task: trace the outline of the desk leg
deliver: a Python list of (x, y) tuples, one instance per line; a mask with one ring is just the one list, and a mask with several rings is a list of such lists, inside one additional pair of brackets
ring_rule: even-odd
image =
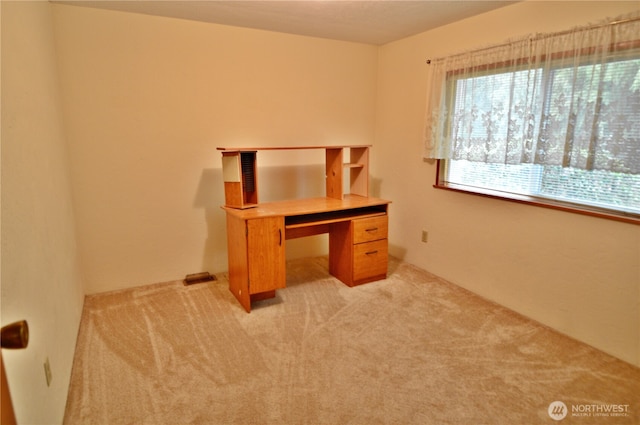
[(335, 223), (330, 225), (329, 240), (329, 273), (344, 283), (350, 286), (352, 279), (352, 263), (353, 263), (351, 242), (350, 221)]
[(251, 312), (251, 297), (249, 292), (248, 259), (247, 254), (246, 231), (246, 221), (238, 218), (230, 214), (227, 214), (227, 233), (228, 255), (229, 277), (229, 289), (243, 307), (247, 312)]

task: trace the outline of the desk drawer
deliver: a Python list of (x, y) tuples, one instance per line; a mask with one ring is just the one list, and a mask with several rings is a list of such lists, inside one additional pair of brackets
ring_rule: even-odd
[(385, 215), (373, 217), (353, 220), (353, 243), (356, 244), (384, 239), (387, 239), (388, 227), (388, 216)]
[(375, 280), (385, 278), (387, 273), (388, 255), (388, 243), (386, 239), (382, 240), (358, 244), (353, 246), (354, 250), (353, 267), (353, 278), (354, 284), (363, 283), (367, 281)]

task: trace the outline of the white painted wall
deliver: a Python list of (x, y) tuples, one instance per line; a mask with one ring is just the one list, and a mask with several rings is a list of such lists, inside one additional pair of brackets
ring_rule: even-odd
[[(504, 42), (510, 38), (534, 32), (559, 31), (637, 10), (638, 2), (564, 2), (526, 1), (380, 47), (374, 174), (379, 181), (380, 196), (393, 200), (390, 217), (390, 249), (391, 253), (488, 298), (633, 364), (640, 366), (640, 226), (435, 189), (436, 163), (422, 161), (422, 141), (426, 94), (426, 59)], [(423, 228), (429, 232), (429, 241), (425, 245), (420, 239)]]
[[(183, 278), (186, 274), (203, 271), (218, 272), (227, 270), (225, 217), (220, 207), (224, 202), (220, 155), (216, 146), (262, 146), (344, 144), (372, 144), (374, 136), (377, 47), (366, 45), (181, 20), (63, 5), (54, 5), (55, 27), (65, 114), (70, 144), (71, 165), (78, 229), (87, 293)], [(286, 197), (317, 195), (318, 183), (324, 192), (324, 172), (316, 166), (325, 161), (321, 151), (288, 154), (259, 152), (259, 190), (261, 202)], [(321, 236), (310, 241), (292, 241), (287, 250), (289, 256), (326, 253), (326, 242)], [(298, 176), (310, 173), (317, 176), (317, 182), (306, 184)], [(303, 168), (274, 168), (298, 164)]]
[[(23, 350), (2, 350), (17, 418), (19, 424), (49, 424), (62, 423), (77, 334), (83, 302), (83, 294), (75, 229), (66, 141), (61, 112), (50, 5), (46, 2), (13, 2), (1, 1), (0, 5), (1, 15), (1, 75), (2, 118), (1, 165), (2, 181), (1, 204), (2, 216), (1, 235), (1, 321), (3, 326), (25, 318), (28, 322), (30, 331), (29, 346)], [(52, 370), (52, 385), (47, 388), (43, 364), (48, 357)]]

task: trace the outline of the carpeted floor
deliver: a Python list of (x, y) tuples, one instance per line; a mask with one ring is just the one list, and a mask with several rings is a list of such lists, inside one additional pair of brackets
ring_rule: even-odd
[[(328, 274), (326, 257), (287, 262), (287, 289), (279, 290), (276, 298), (255, 304), (248, 315), (228, 291), (226, 276), (218, 275), (218, 281), (187, 286), (174, 282), (91, 296), (86, 298), (64, 424), (314, 424), (537, 424), (556, 423), (587, 424), (640, 424), (640, 370), (487, 301), (411, 265), (391, 258), (388, 279), (353, 288), (347, 287)], [(566, 418), (557, 423), (547, 411), (554, 400), (564, 402)]]

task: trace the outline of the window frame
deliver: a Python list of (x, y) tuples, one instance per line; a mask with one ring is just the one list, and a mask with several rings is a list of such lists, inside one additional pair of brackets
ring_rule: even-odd
[(584, 215), (640, 225), (640, 215), (586, 205), (573, 203), (566, 201), (560, 201), (548, 198), (526, 195), (512, 193), (451, 183), (447, 182), (444, 178), (446, 174), (446, 162), (450, 160), (437, 159), (436, 168), (436, 180), (433, 188), (467, 194), (493, 199), (529, 205)]
[[(444, 177), (447, 173), (446, 169), (449, 159), (437, 159), (436, 170), (436, 181), (432, 187), (459, 193), (463, 193), (490, 198), (562, 211), (634, 224), (640, 224), (640, 214), (637, 214), (594, 206), (532, 195), (526, 195), (470, 186), (447, 182)], [(640, 40), (634, 40), (610, 45), (610, 49), (620, 51), (635, 49), (640, 49)], [(504, 62), (483, 65), (481, 69), (489, 75), (498, 71), (504, 66)], [(447, 80), (445, 84), (455, 84), (455, 76), (461, 73), (461, 70), (448, 71), (446, 76)], [(587, 56), (597, 53), (598, 47), (584, 48), (579, 52), (579, 56)], [(528, 63), (528, 58), (522, 58), (515, 61), (518, 65), (525, 67)], [(551, 55), (552, 60), (563, 56), (567, 52), (559, 52)], [(445, 128), (450, 129), (450, 123), (446, 123)]]

